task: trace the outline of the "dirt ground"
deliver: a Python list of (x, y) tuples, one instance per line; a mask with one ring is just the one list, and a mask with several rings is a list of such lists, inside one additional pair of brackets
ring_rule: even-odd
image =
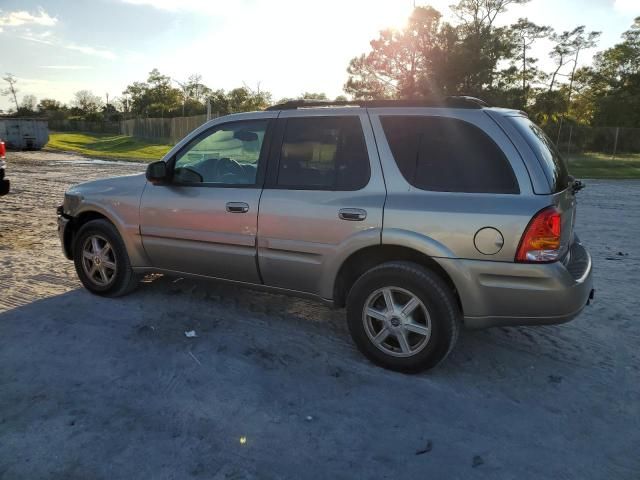
[[(145, 165), (89, 161), (62, 153), (32, 152), (9, 154), (8, 176), (12, 181), (12, 193), (0, 199), (0, 479), (361, 479), (433, 478), (442, 479), (640, 479), (640, 287), (640, 181), (590, 181), (579, 197), (578, 232), (594, 257), (596, 300), (577, 320), (561, 326), (508, 328), (463, 332), (457, 347), (445, 363), (432, 372), (410, 377), (371, 366), (350, 343), (343, 313), (306, 301), (203, 282), (157, 277), (146, 281), (133, 295), (113, 301), (92, 296), (81, 288), (71, 264), (62, 255), (57, 237), (55, 209), (69, 185), (94, 178), (140, 172)], [(196, 330), (198, 338), (185, 338), (187, 330)]]

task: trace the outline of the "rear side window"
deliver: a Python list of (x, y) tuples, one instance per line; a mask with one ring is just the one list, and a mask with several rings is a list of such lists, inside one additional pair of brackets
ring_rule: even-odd
[(507, 159), (496, 143), (480, 129), (470, 123), (455, 119), (439, 117), (415, 116), (383, 116), (381, 120), (385, 134), (395, 160), (402, 174), (411, 185), (422, 190), (448, 192), (519, 194), (519, 189), (516, 178)]
[(551, 184), (551, 189), (552, 193), (556, 193), (565, 190), (569, 183), (569, 175), (567, 166), (565, 161), (559, 152), (555, 145), (542, 129), (525, 117), (519, 116), (510, 117), (513, 121), (516, 128), (533, 150), (541, 163), (544, 171)]
[(362, 128), (359, 117), (349, 116), (347, 117), (320, 117), (290, 118), (286, 120), (286, 126), (280, 154), (277, 183), (278, 187), (317, 190), (357, 190), (362, 188), (368, 183), (370, 175), (369, 159)]

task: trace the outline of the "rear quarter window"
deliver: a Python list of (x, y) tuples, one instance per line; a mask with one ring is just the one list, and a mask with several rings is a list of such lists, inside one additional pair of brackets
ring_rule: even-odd
[(413, 186), (422, 190), (446, 192), (518, 194), (519, 189), (516, 177), (507, 158), (495, 142), (479, 128), (465, 121), (450, 118), (423, 116), (382, 116), (381, 121), (389, 145), (396, 163), (405, 179)]
[(542, 129), (525, 117), (521, 116), (514, 116), (510, 118), (518, 131), (522, 135), (537, 157), (550, 183), (552, 193), (560, 192), (566, 189), (569, 184), (569, 176), (567, 164), (555, 145)]

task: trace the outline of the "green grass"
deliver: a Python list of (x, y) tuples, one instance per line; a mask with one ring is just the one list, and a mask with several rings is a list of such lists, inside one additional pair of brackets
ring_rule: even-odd
[(51, 149), (76, 152), (86, 156), (130, 160), (152, 161), (161, 159), (169, 150), (172, 146), (121, 135), (90, 133), (69, 132), (51, 132), (47, 147)]
[(640, 154), (619, 154), (612, 160), (610, 154), (596, 153), (583, 153), (581, 154), (572, 154), (568, 156), (569, 170), (572, 175), (577, 178), (612, 179), (640, 179)]

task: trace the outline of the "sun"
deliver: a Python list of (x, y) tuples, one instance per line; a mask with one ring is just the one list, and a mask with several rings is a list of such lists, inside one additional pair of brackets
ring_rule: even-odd
[(437, 10), (445, 17), (449, 16), (449, 4), (453, 2), (450, 0), (432, 0), (428, 1), (422, 0), (369, 0), (367, 8), (363, 8), (363, 4), (359, 2), (348, 3), (340, 8), (345, 15), (358, 19), (358, 24), (365, 26), (374, 27), (378, 30), (389, 29), (400, 30), (406, 27), (409, 18), (415, 7), (431, 6)]

